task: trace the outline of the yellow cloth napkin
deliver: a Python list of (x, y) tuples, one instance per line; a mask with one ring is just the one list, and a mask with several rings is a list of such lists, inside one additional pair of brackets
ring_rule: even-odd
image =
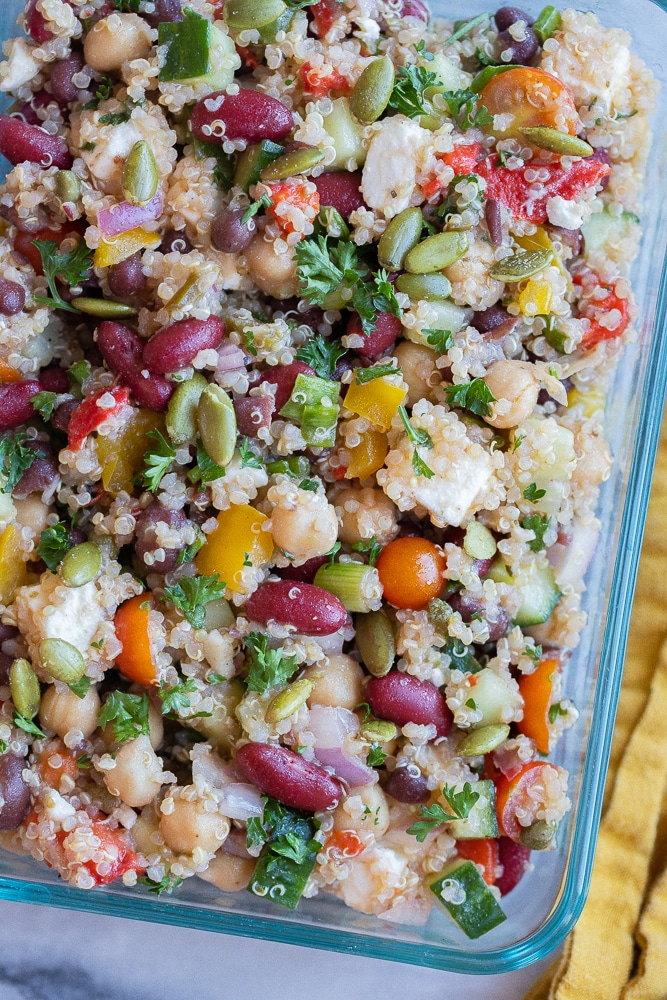
[(667, 424), (665, 420), (658, 454), (639, 574), (607, 786), (607, 802), (602, 821), (589, 895), (580, 920), (567, 940), (562, 957), (553, 964), (526, 995), (525, 1000), (667, 1000), (667, 527)]

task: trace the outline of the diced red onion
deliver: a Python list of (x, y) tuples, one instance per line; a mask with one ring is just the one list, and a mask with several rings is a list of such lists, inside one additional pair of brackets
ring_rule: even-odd
[(158, 191), (151, 201), (146, 206), (133, 205), (124, 201), (108, 209), (101, 210), (98, 215), (98, 227), (103, 236), (108, 237), (120, 235), (132, 229), (143, 226), (147, 223), (158, 219), (162, 212), (163, 199), (162, 192)]

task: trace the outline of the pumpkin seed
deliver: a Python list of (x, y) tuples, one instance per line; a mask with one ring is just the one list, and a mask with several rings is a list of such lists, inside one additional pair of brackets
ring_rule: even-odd
[(92, 581), (99, 571), (101, 564), (101, 552), (97, 545), (91, 542), (85, 542), (75, 546), (67, 552), (61, 564), (61, 576), (66, 585), (74, 588), (82, 586)]
[(484, 525), (478, 521), (473, 520), (467, 526), (463, 544), (464, 550), (471, 558), (484, 560), (493, 558), (496, 552), (497, 548), (495, 539), (491, 531)]
[(237, 32), (245, 30), (259, 29), (274, 22), (286, 12), (286, 4), (279, 0), (227, 0), (224, 7), (224, 20), (230, 29)]
[(9, 679), (12, 699), (17, 712), (26, 719), (33, 719), (38, 712), (41, 698), (41, 691), (39, 681), (31, 665), (26, 659), (18, 658), (13, 663), (9, 672)]
[(323, 160), (324, 152), (319, 149), (306, 147), (293, 150), (276, 159), (261, 171), (260, 177), (263, 182), (277, 181), (304, 173)]
[(304, 678), (294, 682), (278, 694), (270, 703), (265, 714), (266, 721), (270, 723), (277, 723), (294, 714), (306, 701), (313, 689), (313, 682)]
[(396, 653), (394, 634), (389, 616), (383, 608), (363, 615), (358, 615), (355, 620), (356, 632), (356, 645), (363, 662), (373, 676), (381, 677), (387, 674), (393, 665)]
[(77, 309), (86, 314), (103, 319), (110, 319), (136, 316), (137, 310), (123, 303), (111, 300), (81, 296), (72, 300), (72, 304), (76, 306)]
[(546, 126), (536, 126), (519, 129), (526, 139), (538, 147), (560, 155), (588, 157), (594, 153), (593, 147), (583, 140), (577, 137)]
[(389, 101), (394, 86), (395, 74), (393, 63), (387, 56), (382, 56), (369, 64), (363, 71), (356, 84), (350, 100), (350, 108), (355, 117), (363, 123), (369, 124), (376, 121), (384, 111)]
[(177, 446), (183, 444), (195, 436), (197, 428), (197, 407), (201, 396), (208, 384), (207, 380), (199, 373), (195, 373), (192, 378), (177, 385), (175, 390), (169, 401), (166, 416), (166, 429), (173, 444)]
[(260, 42), (267, 44), (274, 42), (278, 32), (281, 31), (287, 32), (291, 25), (295, 12), (294, 10), (286, 9), (282, 14), (273, 21), (259, 29)]
[(458, 746), (456, 751), (459, 756), (472, 757), (489, 753), (501, 745), (508, 737), (510, 733), (510, 726), (503, 724), (497, 724), (482, 727), (467, 734)]
[(529, 826), (522, 829), (519, 838), (522, 845), (532, 850), (545, 850), (549, 848), (557, 832), (557, 823), (538, 820)]
[(421, 210), (416, 207), (410, 207), (395, 216), (389, 223), (378, 244), (378, 258), (380, 265), (392, 271), (401, 270), (407, 253), (418, 244), (423, 226), (423, 216)]
[(409, 251), (404, 260), (404, 266), (407, 271), (416, 274), (427, 274), (439, 271), (459, 260), (468, 251), (469, 243), (467, 235), (461, 232), (448, 231), (430, 236)]
[(54, 178), (54, 192), (61, 203), (72, 203), (77, 201), (81, 194), (81, 187), (79, 179), (73, 171), (69, 170), (58, 170)]
[(430, 274), (411, 274), (405, 273), (398, 276), (396, 283), (397, 289), (407, 295), (413, 300), (439, 301), (447, 299), (451, 293), (451, 283), (444, 275), (436, 273)]
[(230, 398), (222, 388), (215, 384), (209, 384), (200, 397), (197, 409), (197, 422), (204, 447), (211, 458), (217, 465), (224, 467), (231, 461), (236, 446), (237, 428), (235, 412)]
[(492, 278), (509, 283), (518, 282), (537, 273), (545, 268), (553, 260), (553, 253), (548, 250), (535, 250), (522, 252), (505, 258), (498, 262), (490, 269), (489, 274)]
[(43, 641), (40, 645), (39, 652), (43, 667), (54, 679), (62, 681), (68, 684), (74, 683), (80, 679), (85, 672), (85, 661), (83, 656), (77, 648), (64, 640), (57, 638), (51, 638)]
[(135, 143), (126, 160), (122, 170), (121, 181), (122, 190), (126, 201), (134, 205), (145, 206), (153, 199), (157, 190), (158, 182), (158, 170), (154, 154), (149, 144), (144, 139)]
[(365, 739), (374, 742), (384, 743), (396, 738), (398, 734), (398, 730), (396, 726), (393, 722), (382, 720), (372, 720), (362, 724), (360, 732), (361, 736)]

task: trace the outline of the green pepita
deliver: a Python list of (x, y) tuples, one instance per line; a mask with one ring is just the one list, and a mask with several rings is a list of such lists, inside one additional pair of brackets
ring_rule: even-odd
[(64, 583), (72, 588), (80, 587), (92, 581), (99, 571), (101, 564), (101, 553), (99, 547), (91, 542), (85, 542), (75, 546), (67, 552), (61, 564), (61, 575)]
[(76, 306), (77, 309), (86, 314), (103, 319), (111, 319), (135, 316), (137, 314), (137, 310), (123, 303), (104, 299), (80, 296), (72, 300), (72, 304)]
[(360, 733), (363, 738), (372, 742), (385, 743), (396, 738), (398, 734), (398, 730), (396, 726), (393, 722), (382, 720), (373, 720), (365, 722), (361, 726)]
[(156, 193), (159, 179), (157, 166), (154, 154), (149, 144), (144, 139), (135, 143), (124, 164), (121, 177), (121, 184), (124, 197), (132, 205), (145, 206), (152, 200)]
[(411, 249), (405, 257), (404, 266), (407, 271), (414, 274), (427, 274), (439, 271), (459, 260), (467, 252), (469, 245), (468, 235), (461, 232), (447, 231), (429, 237)]
[(473, 79), (470, 88), (473, 92), (479, 94), (490, 81), (496, 76), (509, 70), (517, 69), (519, 67), (515, 64), (507, 64), (499, 66), (487, 66), (476, 75)]
[(411, 274), (405, 273), (398, 276), (396, 283), (397, 289), (407, 295), (414, 301), (422, 300), (431, 301), (441, 301), (447, 299), (451, 293), (451, 283), (444, 275), (436, 273), (430, 274)]
[(41, 693), (39, 681), (30, 663), (21, 657), (13, 661), (9, 674), (9, 678), (12, 700), (17, 712), (25, 718), (30, 719), (34, 718), (38, 712), (41, 698)]
[(211, 458), (217, 465), (224, 467), (231, 461), (236, 446), (237, 432), (235, 412), (230, 398), (222, 388), (215, 384), (209, 384), (200, 397), (197, 409), (197, 422), (204, 447)]
[(491, 559), (495, 555), (497, 548), (495, 539), (491, 531), (478, 521), (474, 520), (467, 525), (463, 546), (465, 551), (472, 559)]
[(522, 252), (505, 258), (498, 262), (490, 269), (489, 274), (492, 278), (509, 283), (518, 282), (537, 273), (550, 264), (553, 258), (553, 253), (548, 250), (534, 250)]
[(279, 0), (229, 0), (225, 3), (224, 12), (224, 19), (230, 29), (237, 32), (246, 30), (259, 29), (274, 22), (286, 12), (286, 4)]
[(423, 216), (421, 210), (416, 207), (410, 207), (395, 216), (389, 223), (378, 244), (378, 259), (381, 266), (393, 271), (402, 269), (406, 254), (418, 244), (423, 227)]
[(183, 444), (195, 436), (197, 428), (197, 409), (200, 398), (209, 383), (200, 373), (195, 373), (192, 378), (177, 385), (175, 390), (169, 401), (166, 416), (166, 426), (167, 432), (173, 444), (177, 446)]
[(81, 187), (79, 179), (73, 171), (69, 170), (58, 170), (54, 178), (54, 192), (56, 196), (61, 203), (75, 203), (79, 198), (81, 194)]
[(386, 675), (393, 665), (396, 654), (395, 640), (390, 618), (384, 608), (364, 615), (358, 615), (355, 622), (356, 630), (356, 645), (362, 660), (368, 670), (373, 676), (380, 677)]
[(267, 182), (277, 181), (302, 174), (311, 169), (324, 159), (324, 154), (322, 150), (314, 148), (298, 148), (287, 153), (272, 162), (262, 170), (260, 176), (262, 181)]
[(324, 228), (329, 236), (333, 238), (337, 238), (348, 239), (350, 232), (349, 227), (339, 212), (332, 206), (322, 206), (316, 221)]
[(266, 721), (272, 724), (282, 721), (295, 713), (305, 702), (311, 693), (314, 685), (311, 680), (303, 678), (291, 684), (273, 698), (268, 707), (265, 714)]
[(351, 111), (358, 120), (366, 124), (374, 122), (380, 117), (387, 105), (394, 87), (395, 75), (394, 67), (390, 57), (383, 56), (374, 60), (363, 71), (356, 84), (350, 100)]
[(482, 727), (467, 734), (458, 746), (456, 751), (459, 756), (472, 757), (489, 753), (501, 745), (508, 737), (510, 733), (510, 726), (503, 724), (495, 724)]
[(294, 17), (295, 11), (291, 9), (287, 8), (282, 14), (273, 21), (259, 29), (260, 42), (267, 44), (274, 42), (279, 31), (288, 32)]
[(54, 679), (70, 684), (79, 680), (85, 672), (85, 661), (83, 655), (76, 647), (64, 640), (57, 638), (51, 638), (43, 641), (40, 645), (39, 652), (43, 667)]
[(538, 126), (534, 127), (525, 127), (520, 130), (523, 136), (537, 147), (550, 151), (557, 154), (569, 156), (588, 157), (594, 153), (593, 147), (583, 140), (577, 137), (546, 126)]
[(529, 826), (522, 829), (519, 838), (522, 845), (532, 850), (546, 850), (551, 846), (557, 831), (557, 824), (553, 822), (547, 822), (543, 820), (538, 820)]

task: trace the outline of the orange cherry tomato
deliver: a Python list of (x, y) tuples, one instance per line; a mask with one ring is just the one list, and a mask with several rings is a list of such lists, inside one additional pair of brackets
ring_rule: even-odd
[(494, 839), (473, 839), (457, 841), (457, 852), (458, 856), (472, 861), (483, 868), (482, 874), (485, 882), (489, 885), (494, 885), (497, 875), (497, 868), (499, 864), (499, 856), (498, 841)]
[(425, 608), (431, 599), (438, 597), (443, 587), (446, 558), (441, 548), (428, 540), (417, 537), (405, 537), (394, 540), (385, 546), (377, 562), (377, 568), (384, 592), (385, 599), (395, 607), (421, 610)]
[(149, 628), (150, 595), (145, 593), (134, 597), (122, 604), (116, 612), (114, 623), (117, 638), (122, 643), (123, 648), (116, 658), (116, 663), (121, 672), (130, 679), (145, 686), (157, 684), (157, 672), (152, 653)]
[(521, 67), (495, 75), (481, 91), (480, 100), (492, 115), (510, 114), (515, 117), (504, 131), (489, 130), (498, 138), (506, 139), (513, 138), (525, 143), (526, 139), (520, 129), (528, 127), (543, 126), (562, 129), (563, 123), (570, 134), (575, 134), (580, 123), (573, 96), (570, 91), (560, 80), (543, 70), (527, 67)]
[(533, 673), (522, 676), (519, 682), (519, 689), (524, 702), (523, 718), (516, 726), (522, 734), (533, 739), (540, 753), (548, 754), (550, 750), (550, 741), (549, 710), (551, 703), (555, 674), (561, 669), (560, 661), (555, 658), (544, 658)]
[(543, 769), (548, 767), (558, 770), (562, 770), (555, 765), (540, 761), (534, 761), (526, 764), (510, 778), (500, 773), (496, 780), (496, 807), (499, 827), (501, 834), (519, 843), (521, 832), (523, 828), (519, 823), (517, 817), (517, 811), (526, 807), (530, 804), (528, 800), (528, 792), (532, 785), (541, 780)]

